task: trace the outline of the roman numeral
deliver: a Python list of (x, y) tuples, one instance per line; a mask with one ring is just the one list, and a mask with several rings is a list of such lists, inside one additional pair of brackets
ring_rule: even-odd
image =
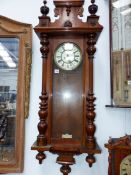
[(61, 59), (57, 61), (59, 62), (57, 63), (63, 62)]
[(131, 162), (131, 158), (128, 158), (129, 162)]
[(126, 171), (125, 167), (123, 170), (122, 168), (122, 171)]
[(79, 61), (75, 59), (74, 61), (78, 63)]

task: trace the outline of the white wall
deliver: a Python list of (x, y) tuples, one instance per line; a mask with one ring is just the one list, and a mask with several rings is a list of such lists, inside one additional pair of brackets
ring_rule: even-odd
[[(97, 106), (96, 112), (97, 112), (96, 122), (97, 128), (96, 136), (99, 144), (102, 150), (102, 154), (97, 156), (96, 155), (97, 161), (91, 170), (85, 160), (86, 155), (76, 156), (76, 162), (77, 164), (72, 167), (72, 175), (107, 175), (108, 157), (108, 152), (104, 147), (104, 143), (106, 143), (109, 137), (109, 136), (116, 137), (122, 136), (126, 133), (131, 134), (131, 122), (130, 109), (109, 109), (105, 108), (105, 105), (110, 103), (110, 91), (109, 56), (109, 39), (108, 32), (109, 34), (108, 25), (108, 0), (96, 0), (96, 2), (99, 6), (98, 14), (100, 15), (100, 23), (105, 27), (99, 39), (97, 46), (97, 50), (95, 62), (95, 94), (97, 98), (96, 102)], [(33, 31), (33, 56), (32, 71), (31, 88), (30, 111), (30, 115), (28, 120), (26, 120), (25, 150), (25, 166), (24, 170), (23, 175), (59, 175), (61, 174), (59, 170), (60, 166), (55, 163), (57, 156), (47, 153), (47, 159), (40, 166), (35, 158), (36, 152), (29, 150), (32, 144), (35, 140), (38, 134), (37, 127), (38, 120), (39, 98), (38, 98), (41, 92), (41, 56), (39, 50), (40, 45), (37, 37)], [(0, 15), (3, 15), (19, 21), (30, 23), (34, 26), (38, 23), (38, 17), (40, 14), (39, 9), (42, 4), (43, 0), (0, 0)], [(51, 10), (51, 14), (53, 17), (53, 9), (52, 0), (48, 0)], [(85, 9), (85, 15), (87, 14), (88, 8), (89, 0), (86, 0)]]

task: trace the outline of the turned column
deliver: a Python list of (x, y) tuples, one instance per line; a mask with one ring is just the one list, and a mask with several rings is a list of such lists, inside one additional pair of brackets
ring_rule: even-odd
[(94, 135), (96, 128), (94, 122), (95, 117), (96, 115), (94, 111), (95, 110), (95, 106), (94, 102), (96, 98), (94, 97), (93, 88), (93, 62), (94, 54), (96, 51), (96, 49), (94, 45), (96, 44), (95, 38), (96, 36), (96, 34), (92, 33), (88, 35), (88, 39), (87, 43), (88, 45), (87, 50), (89, 61), (89, 75), (90, 73), (89, 80), (89, 88), (86, 100), (87, 102), (87, 116), (86, 114), (87, 120), (87, 130), (86, 128), (87, 134), (87, 144), (88, 148), (95, 148), (95, 139)]
[[(40, 109), (38, 113), (40, 118), (40, 122), (38, 123), (38, 127), (39, 135), (37, 137), (37, 145), (39, 146), (43, 146), (47, 145), (47, 140), (46, 133), (48, 125), (47, 124), (48, 108), (48, 96), (46, 88), (47, 73), (46, 75), (47, 69), (47, 61), (49, 49), (48, 46), (49, 45), (48, 36), (46, 34), (42, 33), (40, 35), (41, 42), (40, 42), (42, 46), (40, 49), (40, 50), (42, 54), (42, 89), (41, 96), (39, 97), (41, 101), (40, 103), (40, 107), (39, 107)], [(39, 161), (41, 164), (42, 162), (42, 160), (45, 159), (45, 154), (43, 152), (39, 152), (36, 157)]]
[[(88, 35), (88, 39), (87, 43), (88, 45), (87, 50), (89, 61), (89, 88), (86, 100), (87, 108), (86, 119), (87, 117), (87, 125), (86, 129), (87, 135), (87, 145), (88, 149), (95, 149), (96, 145), (96, 143), (94, 135), (96, 130), (96, 125), (95, 127), (94, 120), (96, 115), (95, 110), (95, 106), (94, 101), (97, 99), (94, 97), (93, 88), (93, 61), (94, 55), (96, 51), (96, 49), (94, 45), (96, 44), (95, 37), (96, 39), (96, 34), (92, 33)], [(95, 159), (93, 154), (89, 154), (86, 160), (89, 164), (90, 168), (94, 162), (95, 164)]]
[(47, 123), (46, 121), (48, 113), (48, 97), (46, 89), (46, 79), (47, 73), (46, 75), (47, 69), (46, 71), (47, 67), (47, 59), (49, 50), (48, 45), (49, 43), (47, 35), (42, 33), (40, 36), (41, 40), (41, 42), (40, 42), (42, 46), (40, 49), (40, 50), (42, 54), (42, 76), (43, 74), (42, 83), (42, 92), (40, 98), (41, 102), (40, 103), (40, 108), (39, 112), (40, 122), (38, 123), (38, 127), (39, 135), (37, 137), (37, 144), (38, 146), (42, 146), (47, 145), (47, 139), (45, 135), (46, 133), (47, 127)]
[[(95, 45), (96, 43), (96, 38), (97, 34), (92, 32), (87, 35), (87, 50), (89, 62), (89, 88), (86, 100), (87, 114), (86, 112), (87, 125), (86, 127), (87, 139), (86, 141), (88, 149), (95, 149), (96, 147), (96, 142), (94, 134), (95, 134), (96, 128), (95, 123), (94, 125), (95, 115), (96, 117), (95, 109), (95, 105), (94, 103), (96, 99), (94, 95), (93, 88), (93, 63), (94, 55), (96, 51)], [(93, 26), (94, 26), (97, 24), (99, 17), (94, 14), (96, 13), (98, 8), (97, 5), (93, 4), (95, 3), (95, 0), (91, 0), (92, 5), (89, 6), (89, 13), (92, 14), (88, 17), (87, 22), (88, 23)], [(95, 158), (93, 153), (90, 153), (86, 158), (86, 160), (89, 164), (90, 168), (94, 162), (95, 164)]]
[[(39, 97), (41, 101), (40, 102), (40, 107), (39, 113), (38, 111), (40, 121), (39, 121), (38, 125), (38, 129), (39, 133), (37, 137), (37, 146), (46, 146), (47, 144), (47, 138), (46, 134), (48, 125), (47, 126), (48, 109), (48, 96), (46, 87), (47, 75), (47, 61), (49, 49), (48, 45), (49, 45), (48, 37), (47, 34), (43, 33), (40, 33), (40, 42), (41, 46), (40, 51), (42, 55), (42, 89), (41, 96)], [(39, 17), (41, 26), (43, 23), (43, 25), (47, 24), (47, 21), (49, 21), (49, 17), (46, 15), (49, 13), (49, 9), (46, 5), (46, 3), (48, 2), (44, 1), (44, 6), (41, 7), (41, 11), (42, 15), (43, 16)], [(38, 151), (38, 153), (36, 157), (39, 161), (40, 165), (42, 162), (42, 160), (46, 158), (46, 156), (42, 151)]]

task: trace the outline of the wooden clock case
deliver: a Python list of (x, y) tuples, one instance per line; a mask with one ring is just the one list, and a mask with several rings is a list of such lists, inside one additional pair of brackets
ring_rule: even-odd
[[(64, 175), (67, 175), (71, 170), (69, 166), (75, 163), (74, 155), (78, 155), (84, 153), (88, 154), (86, 160), (89, 164), (90, 168), (94, 162), (95, 164), (95, 159), (94, 154), (98, 154), (101, 152), (99, 147), (97, 144), (95, 136), (94, 136), (96, 128), (94, 121), (96, 115), (94, 111), (95, 104), (94, 103), (95, 99), (93, 91), (93, 61), (94, 55), (96, 51), (95, 45), (101, 32), (103, 28), (98, 22), (99, 18), (96, 14), (98, 8), (94, 0), (92, 0), (89, 9), (90, 16), (88, 16), (86, 22), (82, 22), (78, 17), (78, 16), (82, 17), (84, 0), (54, 0), (55, 8), (55, 16), (59, 17), (56, 21), (52, 23), (49, 16), (47, 16), (49, 12), (46, 1), (44, 1), (44, 6), (41, 7), (42, 16), (39, 17), (39, 23), (34, 29), (40, 40), (41, 46), (40, 50), (42, 55), (42, 66), (43, 70), (42, 75), (42, 92), (40, 98), (40, 108), (39, 113), (40, 121), (38, 124), (38, 128), (39, 134), (36, 141), (32, 147), (32, 150), (37, 150), (38, 152), (36, 157), (40, 164), (46, 158), (45, 151), (50, 151), (50, 152), (58, 154), (57, 163), (62, 164), (61, 171)], [(74, 43), (80, 47), (82, 54), (83, 60), (81, 65), (82, 69), (81, 78), (80, 77), (77, 83), (77, 77), (75, 82), (74, 90), (80, 98), (82, 106), (79, 105), (79, 99), (69, 102), (72, 107), (72, 109), (69, 115), (70, 119), (66, 120), (66, 115), (65, 108), (60, 106), (54, 113), (53, 107), (56, 103), (60, 103), (56, 97), (55, 99), (55, 94), (54, 89), (58, 89), (58, 92), (61, 85), (63, 89), (73, 81), (73, 77), (71, 73), (69, 73), (68, 78), (69, 82), (62, 86), (62, 84), (58, 82), (56, 88), (54, 88), (54, 80), (55, 78), (53, 66), (54, 66), (53, 59), (56, 48), (63, 42), (70, 42)], [(64, 135), (69, 130), (74, 135), (66, 138), (60, 137), (62, 132), (62, 127)], [(82, 92), (78, 94), (76, 86), (79, 90), (79, 86), (81, 86)], [(70, 120), (73, 120), (72, 115), (75, 116), (74, 123)], [(61, 119), (58, 119), (58, 115), (61, 115)], [(81, 79), (82, 85), (80, 85), (80, 79)], [(80, 113), (79, 108), (81, 111)]]
[(129, 155), (131, 155), (131, 135), (126, 135), (126, 136), (119, 138), (110, 138), (107, 144), (105, 144), (105, 147), (108, 148), (109, 154), (109, 159), (108, 157), (109, 164), (108, 171), (108, 175), (120, 175), (120, 166), (123, 159)]

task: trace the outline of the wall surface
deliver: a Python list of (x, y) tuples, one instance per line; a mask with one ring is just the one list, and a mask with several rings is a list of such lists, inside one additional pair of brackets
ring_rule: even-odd
[[(98, 142), (102, 150), (102, 154), (97, 156), (96, 155), (97, 161), (94, 165), (93, 168), (89, 168), (85, 160), (86, 155), (76, 156), (76, 165), (73, 165), (71, 175), (107, 175), (108, 161), (108, 151), (104, 148), (104, 144), (108, 141), (109, 136), (115, 137), (119, 137), (124, 135), (125, 133), (130, 134), (131, 132), (131, 115), (130, 117), (131, 109), (117, 109), (105, 108), (105, 105), (110, 103), (110, 81), (109, 58), (109, 35), (108, 4), (108, 0), (95, 0), (99, 7), (98, 15), (100, 15), (100, 23), (105, 27), (101, 35), (97, 44), (97, 52), (95, 56), (95, 68), (94, 72), (95, 86), (95, 96), (97, 97), (96, 106), (97, 104), (96, 110), (97, 116), (95, 122), (97, 126), (97, 130), (96, 135)], [(37, 37), (33, 31), (33, 53), (31, 88), (30, 111), (29, 118), (25, 121), (26, 125), (25, 140), (25, 154), (24, 171), (21, 175), (59, 175), (61, 174), (59, 170), (60, 166), (55, 163), (57, 156), (47, 153), (47, 158), (42, 165), (39, 165), (35, 158), (36, 152), (30, 150), (31, 146), (37, 137), (38, 131), (37, 132), (38, 115), (37, 115), (39, 107), (39, 96), (41, 92), (41, 56), (39, 50), (40, 46), (39, 41)], [(31, 23), (34, 27), (38, 22), (38, 16), (40, 16), (40, 10), (39, 10), (42, 5), (43, 0), (0, 0), (0, 14), (22, 22)], [(50, 8), (50, 15), (52, 16), (52, 20), (54, 20), (53, 15), (53, 10), (54, 6), (52, 0), (48, 0), (48, 4)], [(88, 11), (89, 0), (85, 0), (85, 7), (84, 16), (83, 20), (86, 20), (87, 11)]]

